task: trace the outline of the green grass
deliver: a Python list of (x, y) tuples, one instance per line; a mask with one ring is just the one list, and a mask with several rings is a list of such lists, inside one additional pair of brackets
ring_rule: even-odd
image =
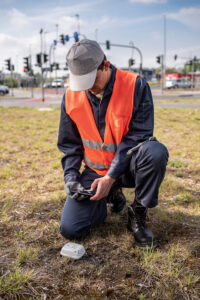
[(16, 268), (13, 272), (9, 272), (9, 273), (5, 275), (0, 278), (0, 293), (9, 295), (12, 297), (13, 294), (17, 293), (20, 289), (24, 287), (24, 285), (28, 282), (33, 278), (32, 273), (31, 271), (27, 272), (25, 272), (22, 270), (18, 268)]
[[(141, 251), (136, 248), (132, 235), (126, 230), (127, 212), (117, 216), (108, 212), (108, 216), (104, 223), (93, 230), (90, 236), (79, 242), (85, 246), (86, 253), (81, 260), (75, 261), (60, 256), (61, 247), (67, 242), (59, 233), (60, 219), (66, 196), (64, 189), (63, 173), (60, 161), (62, 154), (56, 149), (60, 110), (56, 109), (44, 113), (33, 108), (0, 108), (1, 115), (0, 124), (1, 133), (0, 138), (0, 187), (1, 191), (0, 204), (0, 227), (1, 231), (0, 248), (1, 263), (0, 298), (12, 300), (17, 299), (43, 299), (45, 294), (48, 299), (60, 299), (81, 300), (85, 299), (112, 300), (118, 299), (123, 300), (141, 299), (166, 300), (188, 299), (197, 300), (199, 295), (199, 261), (200, 253), (198, 232), (200, 213), (199, 178), (200, 170), (200, 159), (199, 146), (200, 134), (199, 127), (200, 109), (175, 109), (155, 108), (155, 135), (159, 141), (166, 145), (170, 155), (165, 178), (161, 186), (159, 196), (159, 206), (149, 210), (148, 224), (159, 238), (160, 246), (156, 251)], [(134, 198), (134, 189), (123, 189), (129, 204)]]
[(178, 160), (174, 160), (176, 161), (169, 161), (168, 164), (170, 166), (176, 168), (186, 167), (187, 165), (187, 164)]
[(191, 195), (185, 194), (181, 195), (177, 195), (175, 198), (176, 201), (185, 203), (189, 203), (191, 200)]
[(38, 255), (38, 251), (35, 250), (30, 248), (26, 248), (28, 249), (20, 249), (17, 255), (16, 265), (20, 266), (20, 265), (30, 261), (33, 261), (36, 257)]

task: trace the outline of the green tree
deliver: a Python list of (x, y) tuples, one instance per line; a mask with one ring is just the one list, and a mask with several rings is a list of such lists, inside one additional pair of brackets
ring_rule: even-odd
[(177, 73), (177, 72), (176, 68), (167, 68), (166, 71), (167, 74), (173, 73)]
[(8, 77), (4, 79), (4, 85), (8, 86), (9, 88), (14, 87), (18, 87), (18, 81), (15, 79), (10, 78), (12, 77)]
[(195, 57), (193, 58), (195, 59), (186, 62), (184, 65), (183, 71), (184, 73), (188, 73), (193, 71), (195, 72), (200, 70), (200, 59), (199, 59)]

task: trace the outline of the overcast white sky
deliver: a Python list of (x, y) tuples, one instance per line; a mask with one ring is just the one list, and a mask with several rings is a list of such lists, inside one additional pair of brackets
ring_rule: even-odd
[[(40, 52), (41, 47), (40, 45), (41, 37), (39, 33), (42, 27), (45, 33), (45, 43), (46, 51), (49, 52), (49, 48), (56, 36), (56, 23), (58, 26), (58, 35), (63, 34), (72, 36), (74, 32), (78, 30), (78, 19), (75, 15), (79, 14), (79, 20), (80, 30), (87, 38), (96, 39), (100, 42), (111, 41), (111, 43), (128, 44), (131, 42), (143, 52), (143, 67), (158, 67), (156, 60), (156, 56), (163, 53), (164, 43), (163, 33), (164, 13), (166, 16), (166, 26), (167, 66), (178, 66), (184, 63), (184, 58), (196, 56), (200, 59), (200, 0), (106, 0), (59, 0), (55, 1), (47, 0), (40, 1), (36, 0), (32, 1), (24, 0), (0, 0), (0, 70), (5, 69), (5, 59), (12, 58), (16, 71), (21, 73), (23, 69), (23, 57), (27, 56), (31, 53), (33, 57), (33, 63), (35, 63), (35, 55)], [(109, 59), (118, 67), (126, 67), (132, 54), (136, 61), (136, 67), (140, 63), (138, 53), (129, 49), (115, 48), (113, 46), (109, 52), (103, 47)], [(72, 37), (69, 42), (65, 45), (58, 44), (56, 51), (56, 58), (59, 63), (64, 65), (67, 51), (74, 41)], [(178, 54), (178, 61), (173, 61), (174, 54)]]

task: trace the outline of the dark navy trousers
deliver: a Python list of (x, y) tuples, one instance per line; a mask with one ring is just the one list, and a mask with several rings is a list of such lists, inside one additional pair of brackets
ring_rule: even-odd
[[(165, 146), (157, 141), (148, 141), (141, 145), (138, 151), (134, 152), (130, 161), (130, 165), (124, 174), (120, 177), (116, 183), (117, 186), (130, 188), (135, 187), (135, 195), (133, 195), (133, 201), (135, 199), (145, 207), (148, 208), (154, 208), (158, 203), (158, 198), (159, 188), (165, 174), (168, 157), (168, 152)], [(60, 231), (63, 236), (68, 239), (79, 238), (86, 236), (92, 228), (104, 221), (107, 215), (107, 198), (104, 198), (98, 201), (86, 200), (79, 202), (69, 197), (68, 196), (62, 213)], [(87, 167), (82, 172), (80, 180), (83, 186), (88, 189), (96, 178), (101, 177), (95, 172)]]

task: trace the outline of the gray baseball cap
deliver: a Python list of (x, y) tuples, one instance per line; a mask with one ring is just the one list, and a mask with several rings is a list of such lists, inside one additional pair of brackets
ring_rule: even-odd
[(69, 69), (70, 76), (69, 81), (70, 89), (73, 91), (81, 91), (90, 89), (94, 84), (96, 77), (97, 69), (102, 62), (104, 58), (104, 53), (97, 42), (92, 40), (84, 39), (72, 45), (67, 54), (67, 61)]

